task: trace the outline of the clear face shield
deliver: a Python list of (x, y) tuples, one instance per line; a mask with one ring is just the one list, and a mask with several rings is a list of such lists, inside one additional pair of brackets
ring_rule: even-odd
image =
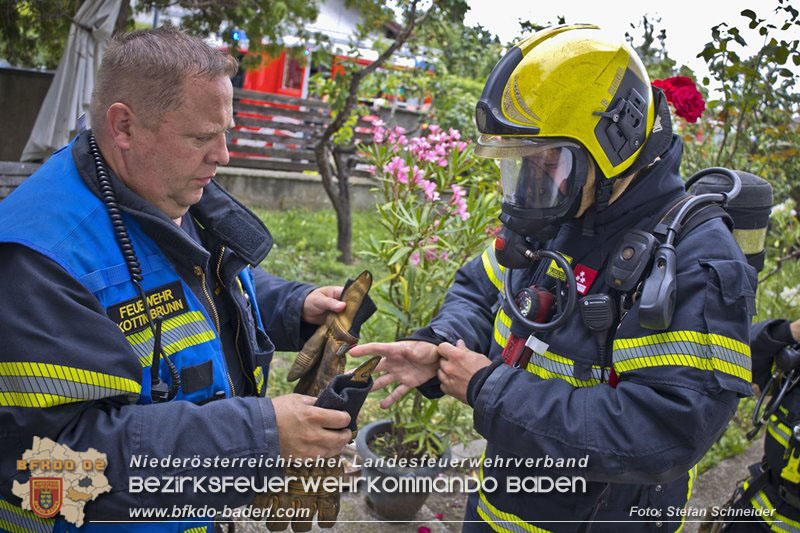
[(542, 240), (551, 236), (552, 230), (574, 214), (581, 188), (586, 181), (588, 158), (584, 149), (576, 143), (564, 140), (548, 140), (480, 135), (475, 153), (480, 156), (498, 159), (501, 172), (501, 181), (503, 192), (503, 214), (500, 218), (507, 227), (521, 234)]

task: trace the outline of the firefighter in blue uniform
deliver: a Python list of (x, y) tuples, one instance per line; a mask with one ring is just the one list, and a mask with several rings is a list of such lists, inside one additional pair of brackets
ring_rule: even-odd
[[(540, 259), (523, 268), (512, 266), (511, 302), (504, 296), (507, 271), (498, 261), (498, 250), (509, 244), (497, 242), (460, 269), (438, 315), (411, 339), (389, 344), (367, 344), (352, 349), (351, 355), (383, 354), (377, 387), (400, 382), (383, 403), (386, 407), (414, 386), (431, 395), (448, 393), (473, 407), (474, 428), (487, 439), (486, 459), (533, 458), (588, 458), (587, 468), (528, 468), (484, 463), (479, 475), (496, 479), (499, 490), (470, 494), (464, 531), (675, 531), (683, 526), (680, 514), (690, 496), (697, 462), (717, 439), (736, 410), (739, 398), (750, 394), (751, 371), (747, 332), (754, 307), (755, 272), (746, 262), (726, 225), (716, 217), (682, 233), (675, 247), (677, 292), (671, 323), (645, 328), (638, 298), (623, 298), (608, 282), (605, 274), (622, 237), (634, 228), (651, 232), (665, 210), (684, 196), (680, 170), (682, 140), (672, 135), (669, 110), (662, 92), (652, 87), (640, 59), (627, 44), (589, 24), (544, 29), (512, 48), (492, 71), (475, 112), (480, 135), (476, 154), (499, 159), (503, 190), (503, 231), (519, 235), (526, 247), (560, 252), (574, 272), (578, 297), (607, 294), (616, 311), (615, 320), (602, 336), (589, 329), (585, 316), (576, 310), (547, 332), (517, 327), (510, 305), (522, 306), (561, 299), (566, 275), (554, 259)], [(507, 490), (511, 477), (579, 475), (587, 480), (586, 491), (514, 492)], [(557, 319), (544, 304), (532, 313), (540, 323)]]
[[(341, 287), (318, 288), (273, 277), (257, 267), (272, 247), (272, 238), (262, 222), (212, 180), (218, 166), (228, 163), (225, 133), (232, 124), (232, 90), (229, 77), (236, 72), (236, 60), (172, 28), (127, 33), (110, 44), (98, 72), (91, 110), (92, 127), (56, 153), (0, 205), (0, 291), (4, 299), (4, 317), (0, 325), (0, 529), (15, 531), (77, 530), (62, 519), (44, 519), (21, 507), (12, 485), (26, 483), (30, 474), (15, 468), (35, 437), (49, 438), (78, 452), (93, 448), (107, 455), (106, 477), (112, 490), (85, 505), (85, 532), (112, 527), (92, 520), (126, 520), (134, 508), (213, 507), (244, 505), (254, 495), (233, 491), (129, 491), (129, 476), (229, 476), (261, 479), (283, 474), (272, 462), (280, 455), (307, 458), (336, 456), (350, 439), (349, 422), (347, 413), (313, 407), (314, 399), (293, 394), (270, 399), (265, 397), (267, 374), (274, 350), (298, 350), (329, 311), (342, 311)], [(196, 515), (190, 521), (115, 525), (119, 530), (206, 531), (211, 526)], [(223, 469), (204, 462), (225, 459), (253, 459)], [(136, 455), (147, 463), (135, 467)], [(164, 467), (162, 459), (179, 460)]]
[[(758, 419), (767, 426), (763, 459), (758, 463), (750, 466), (750, 476), (737, 490), (733, 503), (740, 520), (730, 520), (721, 530), (727, 533), (754, 531), (800, 532), (800, 439), (800, 389), (796, 385), (795, 379), (800, 371), (800, 320), (775, 319), (756, 323), (751, 330), (751, 348), (753, 356), (753, 380), (765, 395), (764, 404), (765, 408), (757, 413)], [(786, 392), (779, 398), (779, 393), (785, 381), (789, 382)], [(773, 387), (768, 385), (773, 374), (777, 375)]]

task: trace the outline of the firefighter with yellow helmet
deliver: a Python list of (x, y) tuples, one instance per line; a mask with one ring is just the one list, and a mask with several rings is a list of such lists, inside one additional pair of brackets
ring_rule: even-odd
[[(748, 330), (754, 307), (756, 279), (719, 212), (693, 215), (679, 171), (683, 147), (680, 138), (672, 133), (669, 108), (663, 93), (652, 86), (642, 62), (626, 43), (589, 24), (545, 28), (509, 50), (491, 72), (475, 112), (480, 135), (476, 154), (499, 160), (503, 186), (502, 232), (485, 251), (460, 269), (437, 316), (411, 339), (389, 344), (368, 344), (352, 349), (351, 355), (381, 354), (384, 373), (375, 386), (399, 382), (384, 407), (415, 386), (430, 396), (449, 394), (473, 406), (474, 427), (488, 442), (479, 476), (497, 481), (497, 490), (481, 490), (469, 496), (464, 531), (675, 531), (681, 528), (698, 461), (722, 433), (742, 397), (750, 394), (751, 371)], [(572, 481), (565, 486), (547, 483), (564, 476)]]

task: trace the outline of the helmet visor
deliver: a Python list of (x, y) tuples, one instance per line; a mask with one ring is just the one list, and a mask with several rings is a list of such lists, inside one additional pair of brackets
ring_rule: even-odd
[(522, 209), (546, 209), (564, 207), (573, 201), (577, 189), (585, 182), (585, 176), (576, 176), (577, 162), (581, 149), (577, 144), (566, 141), (548, 141), (513, 138), (503, 138), (496, 136), (481, 136), (478, 142), (477, 155), (499, 159), (504, 203)]

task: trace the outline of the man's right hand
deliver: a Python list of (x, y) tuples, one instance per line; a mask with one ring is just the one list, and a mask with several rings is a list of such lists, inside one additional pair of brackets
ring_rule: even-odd
[(437, 375), (439, 367), (439, 358), (436, 345), (422, 341), (399, 341), (392, 343), (370, 343), (353, 347), (348, 353), (352, 356), (357, 357), (368, 355), (379, 355), (383, 357), (375, 370), (387, 372), (375, 380), (372, 390), (377, 390), (397, 381), (401, 384), (383, 400), (380, 405), (385, 409), (401, 398), (410, 390), (426, 382)]
[(350, 421), (350, 415), (346, 412), (313, 406), (317, 398), (299, 394), (289, 394), (272, 399), (278, 430), (280, 453), (283, 457), (293, 456), (299, 458), (333, 457), (341, 453), (344, 447), (352, 438), (352, 432), (346, 428)]

